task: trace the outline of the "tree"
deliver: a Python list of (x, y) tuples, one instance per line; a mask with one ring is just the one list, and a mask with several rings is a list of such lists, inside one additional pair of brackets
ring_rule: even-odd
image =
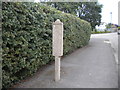
[(106, 26), (106, 29), (110, 29), (112, 27), (112, 23), (108, 23)]
[(100, 4), (97, 3), (99, 2), (46, 2), (46, 4), (51, 6), (57, 9), (66, 13), (70, 13), (75, 15), (82, 19), (86, 20), (86, 21), (90, 22), (90, 23), (92, 27), (92, 29), (94, 29), (96, 25), (100, 25), (101, 21), (101, 14), (100, 14), (102, 10), (100, 9), (102, 9), (102, 5)]

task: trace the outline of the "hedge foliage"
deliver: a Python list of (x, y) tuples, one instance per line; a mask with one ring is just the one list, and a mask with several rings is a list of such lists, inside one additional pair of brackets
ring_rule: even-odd
[(91, 27), (89, 23), (76, 17), (76, 16), (65, 13), (63, 13), (59, 11), (54, 8), (49, 7), (40, 3), (20, 2), (3, 2), (2, 5), (2, 37), (3, 41), (2, 48), (3, 49), (2, 56), (3, 60), (2, 63), (2, 67), (3, 77), (2, 75), (3, 81), (3, 88), (5, 88), (9, 87), (20, 80), (24, 78), (33, 74), (39, 68), (43, 65), (44, 65), (55, 59), (52, 55), (52, 24), (56, 19), (60, 19), (64, 24), (64, 55), (66, 55), (78, 48), (82, 47), (88, 44), (90, 37), (91, 31)]
[(118, 30), (120, 30), (120, 27), (118, 27)]

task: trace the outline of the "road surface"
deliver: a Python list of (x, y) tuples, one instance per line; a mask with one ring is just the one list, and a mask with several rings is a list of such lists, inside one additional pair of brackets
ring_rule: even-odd
[[(107, 37), (106, 34), (100, 34), (98, 35), (92, 35), (91, 38), (89, 45), (86, 46), (77, 50), (74, 52), (63, 58), (62, 57), (61, 64), (61, 80), (57, 82), (54, 81), (54, 64), (52, 65), (50, 65), (42, 71), (38, 71), (34, 76), (28, 79), (20, 84), (13, 86), (15, 88), (118, 88), (118, 64), (116, 64), (116, 60), (114, 56), (114, 51), (112, 47), (111, 48), (111, 43), (109, 43), (109, 39), (105, 38)], [(114, 34), (110, 34), (107, 36), (112, 35)]]
[(118, 83), (120, 89), (120, 34), (118, 37), (118, 76), (119, 82)]
[[(118, 63), (118, 35), (115, 31), (115, 33), (111, 33), (99, 34), (93, 34), (92, 33), (91, 38), (102, 38), (106, 40), (105, 42), (108, 43), (110, 43), (112, 48), (113, 48), (114, 53), (113, 51), (117, 65)], [(119, 34), (119, 36), (120, 36), (120, 35)]]

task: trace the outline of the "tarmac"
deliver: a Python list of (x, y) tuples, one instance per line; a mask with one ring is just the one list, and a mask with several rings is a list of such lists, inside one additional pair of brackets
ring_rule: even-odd
[(111, 44), (110, 44), (108, 39), (104, 38), (102, 38), (92, 37), (88, 45), (75, 51), (67, 56), (63, 57), (61, 61), (61, 77), (60, 81), (56, 82), (54, 80), (54, 70), (55, 72), (54, 64), (50, 65), (49, 65), (41, 71), (39, 71), (33, 76), (26, 80), (21, 82), (21, 83), (14, 86), (14, 88), (118, 88), (118, 64), (116, 64), (115, 58)]

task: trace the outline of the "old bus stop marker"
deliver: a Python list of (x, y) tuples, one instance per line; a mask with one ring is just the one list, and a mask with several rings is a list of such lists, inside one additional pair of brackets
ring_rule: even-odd
[(53, 56), (55, 56), (55, 81), (59, 81), (60, 79), (60, 61), (61, 57), (63, 54), (63, 23), (58, 19), (54, 22), (53, 23), (53, 47), (52, 45), (53, 49)]

